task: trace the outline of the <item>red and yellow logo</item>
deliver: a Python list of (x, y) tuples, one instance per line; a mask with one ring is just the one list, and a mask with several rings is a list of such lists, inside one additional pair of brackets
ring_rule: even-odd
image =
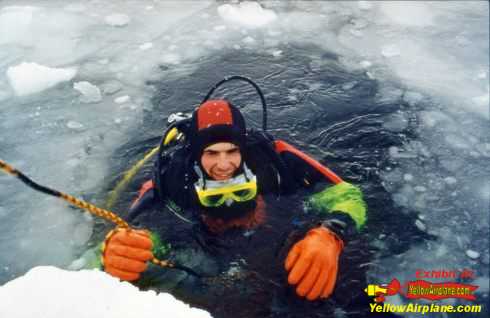
[[(413, 281), (406, 282), (405, 284), (401, 284), (395, 277), (389, 284), (384, 284), (380, 285), (372, 284), (368, 285), (364, 290), (368, 296), (374, 297), (375, 302), (381, 302), (385, 301), (385, 297), (399, 294), (409, 299), (425, 299), (435, 301), (450, 298), (459, 298), (473, 301), (476, 300), (474, 293), (478, 288), (478, 286), (455, 282), (446, 282), (436, 283), (420, 279)], [(437, 272), (417, 271), (416, 277), (439, 278), (456, 277), (456, 275), (438, 275), (441, 277), (437, 277)], [(464, 270), (458, 277), (463, 278), (468, 278), (474, 276), (468, 274), (468, 270)], [(430, 274), (425, 276), (420, 273)], [(431, 272), (435, 275), (430, 275)]]

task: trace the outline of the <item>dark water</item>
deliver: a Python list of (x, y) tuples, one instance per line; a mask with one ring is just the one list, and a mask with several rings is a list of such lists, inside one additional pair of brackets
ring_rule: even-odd
[[(313, 47), (281, 47), (284, 53), (281, 59), (254, 53), (224, 52), (201, 61), (197, 68), (188, 73), (162, 66), (160, 80), (148, 83), (154, 87), (153, 108), (147, 112), (142, 126), (133, 134), (134, 139), (114, 154), (114, 171), (123, 171), (139, 160), (144, 152), (154, 147), (164, 130), (167, 116), (173, 112), (191, 109), (199, 103), (214, 83), (229, 75), (244, 75), (256, 81), (265, 94), (269, 109), (269, 131), (277, 138), (284, 139), (317, 158), (345, 179), (362, 187), (368, 206), (368, 221), (361, 235), (349, 241), (340, 261), (340, 272), (335, 294), (326, 302), (309, 303), (298, 299), (285, 285), (281, 266), (271, 266), (267, 261), (257, 262), (255, 270), (264, 274), (266, 278), (247, 282), (263, 292), (255, 293), (252, 307), (244, 306), (243, 295), (238, 291), (242, 283), (232, 282), (232, 287), (215, 299), (208, 293), (200, 299), (179, 295), (182, 299), (209, 310), (217, 317), (264, 317), (268, 316), (295, 317), (325, 317), (334, 314), (355, 317), (365, 316), (369, 301), (363, 291), (366, 286), (366, 273), (379, 257), (399, 254), (421, 241), (434, 239), (414, 226), (415, 212), (400, 211), (382, 185), (378, 172), (390, 165), (387, 154), (389, 146), (400, 146), (407, 140), (416, 138), (417, 122), (415, 112), (425, 105), (409, 106), (403, 100), (403, 94), (394, 98), (379, 99), (379, 83), (360, 72), (350, 72), (340, 67), (336, 56)], [(215, 92), (215, 97), (225, 97), (242, 110), (250, 127), (261, 128), (261, 103), (252, 86), (239, 82), (230, 82)], [(124, 211), (141, 183), (151, 176), (151, 163), (147, 163), (118, 202), (116, 210)], [(410, 120), (407, 126), (395, 132), (385, 129), (382, 124), (395, 113), (402, 113)], [(256, 250), (256, 259), (269, 259), (263, 255), (276, 253), (272, 248), (267, 249), (269, 238), (264, 238), (261, 248)], [(385, 236), (386, 247), (381, 250), (368, 243), (381, 235)], [(270, 224), (281, 225), (273, 219), (288, 217), (275, 212), (271, 217)], [(179, 222), (176, 218), (166, 215), (166, 222)], [(281, 209), (293, 214), (286, 203)], [(271, 286), (270, 280), (282, 286)]]

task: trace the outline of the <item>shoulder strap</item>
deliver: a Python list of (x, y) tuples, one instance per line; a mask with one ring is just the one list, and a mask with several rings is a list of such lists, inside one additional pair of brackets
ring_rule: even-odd
[(284, 141), (280, 140), (276, 140), (274, 143), (274, 148), (277, 153), (289, 152), (293, 154), (305, 162), (321, 174), (327, 179), (335, 184), (338, 184), (344, 181), (340, 177), (331, 170), (320, 163), (316, 160), (304, 153)]
[[(274, 143), (274, 138), (269, 134), (265, 132), (251, 129), (247, 134), (247, 148), (252, 149), (255, 147), (259, 147), (264, 154), (275, 169), (278, 176), (278, 184), (281, 192), (285, 192), (287, 193), (295, 190), (295, 184), (294, 178), (288, 168), (286, 163), (281, 157), (275, 150)], [(252, 156), (255, 154), (246, 154)]]

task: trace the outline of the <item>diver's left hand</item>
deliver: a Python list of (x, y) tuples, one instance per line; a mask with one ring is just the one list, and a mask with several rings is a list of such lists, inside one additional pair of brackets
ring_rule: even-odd
[(296, 290), (297, 295), (304, 297), (311, 301), (321, 298), (326, 298), (330, 296), (335, 286), (338, 269), (338, 258), (343, 247), (343, 242), (334, 234), (323, 226), (310, 230), (307, 234), (301, 241), (297, 242), (289, 252), (285, 264), (285, 269), (289, 272), (288, 279), (288, 283), (292, 285), (297, 285)]

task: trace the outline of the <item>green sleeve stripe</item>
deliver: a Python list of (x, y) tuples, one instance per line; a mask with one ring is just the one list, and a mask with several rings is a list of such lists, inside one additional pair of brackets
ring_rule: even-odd
[(152, 232), (149, 234), (153, 244), (152, 252), (155, 258), (162, 259), (167, 255), (171, 248), (170, 244), (163, 242), (160, 237), (156, 233)]
[(365, 223), (367, 218), (366, 213), (367, 208), (362, 196), (362, 192), (358, 187), (346, 182), (341, 182), (322, 191), (311, 196), (309, 200), (309, 205), (320, 214), (326, 214), (335, 211), (339, 211), (347, 213), (354, 221), (358, 230), (360, 230)]

